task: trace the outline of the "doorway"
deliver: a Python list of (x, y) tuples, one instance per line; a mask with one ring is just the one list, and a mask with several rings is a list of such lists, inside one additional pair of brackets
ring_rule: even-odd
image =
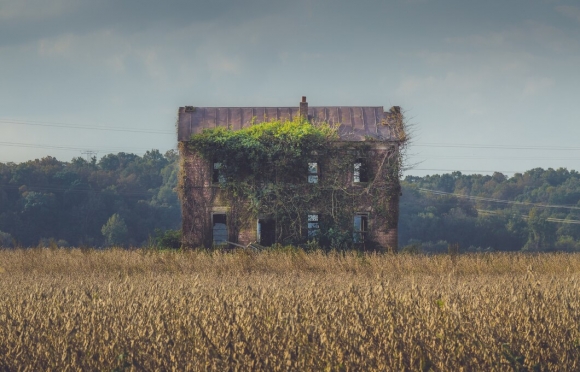
[(257, 228), (257, 241), (260, 245), (265, 246), (272, 246), (276, 241), (276, 225), (274, 219), (258, 219)]

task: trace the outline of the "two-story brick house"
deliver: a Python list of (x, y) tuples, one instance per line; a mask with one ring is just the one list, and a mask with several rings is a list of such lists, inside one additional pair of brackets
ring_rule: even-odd
[(397, 252), (397, 227), (398, 223), (400, 148), (404, 143), (403, 118), (399, 107), (395, 106), (385, 113), (383, 107), (345, 107), (331, 106), (309, 107), (304, 96), (298, 107), (180, 107), (178, 115), (178, 137), (181, 160), (180, 193), (182, 204), (182, 228), (184, 246), (195, 247), (233, 243), (244, 245), (254, 242), (267, 246), (277, 243), (286, 243), (289, 235), (288, 220), (281, 221), (276, 210), (264, 214), (248, 212), (244, 201), (234, 203), (222, 194), (218, 159), (207, 160), (187, 145), (192, 136), (210, 128), (223, 127), (235, 131), (256, 124), (273, 120), (291, 120), (299, 116), (313, 123), (325, 122), (337, 127), (338, 139), (329, 148), (314, 152), (304, 168), (304, 174), (297, 177), (278, 177), (279, 182), (286, 182), (288, 199), (297, 194), (306, 195), (316, 189), (318, 197), (309, 199), (309, 205), (293, 216), (292, 224), (304, 227), (299, 233), (303, 241), (320, 237), (331, 239), (338, 230), (355, 247)]

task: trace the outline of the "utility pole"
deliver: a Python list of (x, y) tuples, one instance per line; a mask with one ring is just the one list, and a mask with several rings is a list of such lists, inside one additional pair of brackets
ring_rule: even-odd
[(86, 150), (81, 152), (82, 155), (86, 155), (87, 162), (89, 162), (90, 163), (93, 156), (95, 156), (99, 153), (96, 151), (90, 150)]

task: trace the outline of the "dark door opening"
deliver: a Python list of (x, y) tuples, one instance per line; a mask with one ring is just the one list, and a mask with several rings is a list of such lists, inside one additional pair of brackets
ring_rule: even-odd
[(274, 220), (270, 219), (259, 219), (257, 226), (257, 241), (260, 245), (265, 246), (272, 246), (276, 241), (276, 225)]

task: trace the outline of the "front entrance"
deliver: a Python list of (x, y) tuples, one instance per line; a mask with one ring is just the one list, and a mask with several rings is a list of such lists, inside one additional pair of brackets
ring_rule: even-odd
[(260, 245), (265, 246), (271, 246), (276, 243), (276, 225), (274, 220), (270, 219), (258, 219), (257, 226), (257, 241)]

